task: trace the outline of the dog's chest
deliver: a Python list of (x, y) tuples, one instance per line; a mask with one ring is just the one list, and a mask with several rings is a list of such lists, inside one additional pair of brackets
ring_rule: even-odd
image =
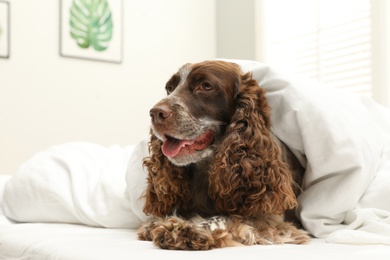
[(192, 207), (194, 212), (204, 217), (214, 216), (214, 215), (219, 213), (211, 199), (208, 194), (209, 186), (209, 176), (210, 162), (205, 162), (204, 164), (196, 165), (193, 169), (191, 185), (192, 195)]

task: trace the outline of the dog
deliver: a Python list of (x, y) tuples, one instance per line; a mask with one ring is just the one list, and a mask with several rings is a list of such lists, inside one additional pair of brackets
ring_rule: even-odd
[(293, 243), (302, 244), (310, 240), (308, 233), (300, 228), (294, 213), (302, 181), (303, 169), (289, 149), (271, 132), (271, 110), (265, 95), (266, 91), (252, 77), (251, 73), (243, 73), (237, 64), (216, 60), (184, 65), (170, 78), (165, 87), (167, 95), (150, 110), (151, 124), (151, 138), (149, 144), (149, 156), (142, 162), (148, 173), (144, 212), (152, 217), (140, 226), (137, 233), (140, 240), (147, 240), (164, 249), (195, 250), (208, 250), (214, 248), (245, 245)]

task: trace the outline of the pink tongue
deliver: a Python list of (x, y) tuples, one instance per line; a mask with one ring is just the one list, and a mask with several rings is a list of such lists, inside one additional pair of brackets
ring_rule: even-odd
[(162, 151), (165, 156), (170, 157), (174, 157), (179, 154), (182, 148), (185, 148), (184, 152), (185, 151), (188, 153), (206, 149), (212, 142), (213, 140), (213, 133), (210, 131), (206, 131), (206, 132), (199, 136), (197, 139), (193, 140), (180, 140), (172, 138), (167, 139), (163, 144), (162, 147)]
[(185, 146), (186, 145), (192, 145), (194, 142), (195, 141), (185, 140), (170, 139), (165, 141), (162, 147), (162, 151), (165, 156), (169, 157), (173, 157), (177, 155), (180, 152), (181, 148)]

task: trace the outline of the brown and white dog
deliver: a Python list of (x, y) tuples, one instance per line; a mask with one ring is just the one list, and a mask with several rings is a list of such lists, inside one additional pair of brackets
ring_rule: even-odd
[(152, 241), (161, 248), (170, 249), (203, 250), (228, 246), (285, 243), (301, 244), (310, 240), (307, 233), (286, 220), (286, 213), (290, 216), (297, 204), (296, 197), (299, 193), (303, 170), (287, 147), (271, 133), (270, 110), (264, 91), (252, 77), (250, 73), (243, 74), (237, 64), (221, 61), (206, 61), (201, 63), (184, 65), (166, 84), (167, 97), (158, 102), (150, 111), (152, 123), (149, 147), (150, 156), (143, 161), (148, 171), (148, 186), (146, 191), (144, 213), (154, 216), (139, 228), (138, 233), (139, 239)]

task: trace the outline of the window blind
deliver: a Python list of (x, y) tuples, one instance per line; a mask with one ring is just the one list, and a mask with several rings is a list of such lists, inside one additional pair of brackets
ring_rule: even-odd
[(264, 0), (262, 7), (264, 8), (263, 12), (264, 32), (265, 62), (310, 78), (314, 78), (337, 87), (346, 89), (366, 95), (371, 95), (372, 83), (371, 63), (372, 57), (371, 48), (371, 11), (370, 0)]

